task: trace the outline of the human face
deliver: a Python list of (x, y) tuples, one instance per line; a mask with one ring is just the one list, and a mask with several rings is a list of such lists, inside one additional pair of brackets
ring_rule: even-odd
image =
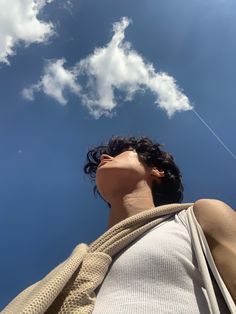
[[(141, 163), (140, 159), (136, 151), (131, 147), (124, 150), (124, 151), (114, 157), (111, 156), (107, 154), (102, 154), (100, 158), (100, 162), (97, 170), (103, 167), (109, 163), (109, 167), (121, 167), (127, 169), (131, 166), (133, 167), (138, 165), (143, 167), (144, 165), (145, 164)], [(112, 164), (110, 163), (112, 160)]]
[(137, 152), (131, 148), (124, 151), (115, 157), (105, 154), (101, 155), (101, 161), (97, 169), (96, 176), (96, 184), (99, 191), (105, 199), (107, 194), (121, 193), (123, 189), (123, 191), (129, 191), (136, 188), (137, 184), (142, 181), (147, 180), (149, 173), (148, 168), (140, 159)]

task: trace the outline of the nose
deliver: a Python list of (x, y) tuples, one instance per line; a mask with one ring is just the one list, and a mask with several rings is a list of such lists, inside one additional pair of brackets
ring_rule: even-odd
[(100, 161), (107, 160), (111, 160), (112, 158), (112, 157), (106, 154), (102, 154), (100, 158)]

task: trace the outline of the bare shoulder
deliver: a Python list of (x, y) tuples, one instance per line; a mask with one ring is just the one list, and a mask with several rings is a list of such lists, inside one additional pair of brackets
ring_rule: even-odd
[(194, 203), (193, 208), (194, 213), (196, 217), (204, 232), (218, 240), (236, 240), (236, 212), (228, 205), (221, 200), (213, 199), (199, 199)]
[(215, 213), (215, 214), (219, 213), (224, 213), (235, 214), (235, 212), (229, 205), (224, 202), (220, 200), (214, 199), (200, 199), (196, 201), (195, 201), (193, 206), (194, 212), (197, 211), (203, 211), (201, 212), (207, 211), (211, 213)]

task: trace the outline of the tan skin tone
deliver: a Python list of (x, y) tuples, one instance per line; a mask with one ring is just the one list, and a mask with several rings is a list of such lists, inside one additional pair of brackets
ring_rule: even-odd
[(161, 179), (164, 175), (164, 171), (155, 167), (148, 167), (142, 162), (140, 160), (136, 151), (132, 149), (130, 149), (114, 157), (104, 154), (102, 155), (100, 165), (103, 161), (107, 161), (105, 163), (98, 167), (96, 174), (96, 184), (99, 191), (105, 200), (111, 204), (110, 216), (109, 217), (108, 228), (129, 217), (145, 210), (155, 207), (152, 196), (151, 189), (152, 181), (156, 180), (159, 184)]
[[(104, 154), (101, 157), (101, 161), (96, 173), (96, 184), (99, 191), (105, 200), (111, 204), (111, 207), (108, 224), (108, 228), (110, 228), (119, 222), (131, 216), (141, 212), (155, 207), (152, 197), (151, 188), (153, 180), (160, 184), (165, 172), (155, 167), (148, 167), (140, 160), (136, 151), (131, 148), (114, 157)], [(200, 199), (195, 202), (193, 207), (196, 218), (201, 226), (205, 235), (214, 260), (218, 270), (235, 303), (236, 301), (236, 269), (235, 265), (236, 257), (236, 212), (226, 204), (220, 201), (212, 199)]]
[(222, 201), (213, 199), (200, 199), (195, 202), (193, 208), (196, 217), (203, 230), (205, 235), (214, 260), (220, 274), (234, 301), (236, 304), (236, 213), (232, 208)]

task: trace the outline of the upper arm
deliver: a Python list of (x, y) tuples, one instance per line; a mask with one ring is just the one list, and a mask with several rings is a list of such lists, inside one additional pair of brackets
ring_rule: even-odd
[(225, 203), (219, 200), (211, 199), (200, 199), (195, 202), (193, 206), (193, 210), (195, 215), (205, 234), (210, 237), (214, 239), (216, 243), (223, 244), (232, 244), (235, 248), (236, 244), (236, 212), (229, 206)]
[(194, 213), (203, 230), (209, 245), (213, 257), (220, 274), (228, 289), (235, 303), (236, 303), (236, 270), (235, 266), (236, 254), (236, 214), (234, 210), (224, 202), (212, 199), (201, 199), (194, 203), (193, 207)]

